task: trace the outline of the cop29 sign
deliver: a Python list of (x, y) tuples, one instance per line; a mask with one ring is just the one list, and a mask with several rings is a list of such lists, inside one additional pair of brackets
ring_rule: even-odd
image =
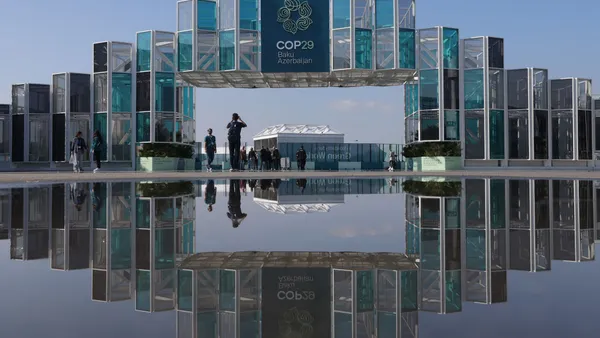
[(327, 268), (262, 268), (262, 327), (263, 337), (285, 338), (289, 337), (308, 338), (330, 338), (331, 328), (331, 270)]
[(329, 0), (262, 0), (261, 5), (262, 58), (261, 66), (263, 72), (269, 73), (280, 72), (329, 72)]

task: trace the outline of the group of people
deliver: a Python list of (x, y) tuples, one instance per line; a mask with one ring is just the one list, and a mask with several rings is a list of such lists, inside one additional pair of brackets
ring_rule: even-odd
[[(228, 140), (230, 161), (231, 166), (230, 171), (249, 170), (282, 170), (281, 159), (281, 154), (276, 145), (268, 149), (263, 146), (257, 151), (252, 146), (248, 152), (245, 146), (241, 146), (241, 130), (248, 126), (240, 117), (238, 113), (234, 113), (231, 120), (226, 127), (228, 131), (227, 140)], [(217, 149), (216, 137), (213, 134), (212, 128), (209, 128), (204, 139), (204, 149), (207, 156), (207, 171), (211, 172), (213, 163)], [(304, 170), (306, 165), (307, 154), (302, 145), (296, 154), (297, 165), (299, 170)]]
[(101, 167), (101, 160), (102, 156), (106, 151), (106, 146), (100, 131), (96, 130), (93, 135), (91, 148), (88, 148), (86, 140), (83, 138), (83, 134), (80, 130), (76, 134), (70, 145), (70, 157), (69, 161), (73, 166), (73, 171), (77, 173), (83, 172), (82, 163), (84, 158), (84, 154), (89, 150), (97, 168), (93, 170), (94, 173), (99, 171)]

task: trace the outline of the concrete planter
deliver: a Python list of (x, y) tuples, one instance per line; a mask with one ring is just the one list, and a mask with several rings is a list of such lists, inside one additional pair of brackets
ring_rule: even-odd
[(414, 171), (439, 171), (458, 170), (462, 169), (461, 157), (444, 157), (440, 156), (438, 157), (424, 157), (412, 158), (408, 160), (413, 165), (409, 165), (409, 170)]
[(188, 171), (193, 171), (195, 168), (195, 163), (194, 159), (175, 158), (169, 157), (142, 157), (138, 159), (137, 171), (153, 172), (158, 171), (179, 171), (183, 170)]

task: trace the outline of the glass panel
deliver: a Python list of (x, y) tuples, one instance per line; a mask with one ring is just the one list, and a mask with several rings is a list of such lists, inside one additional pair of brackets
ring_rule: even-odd
[(440, 139), (439, 132), (439, 111), (421, 111), (419, 115), (420, 119), (420, 140), (427, 141), (432, 141)]
[(490, 221), (492, 229), (499, 229), (506, 228), (505, 214), (506, 210), (505, 201), (505, 181), (501, 179), (491, 179), (490, 182)]
[(398, 27), (402, 28), (406, 28), (415, 29), (415, 11), (414, 0), (397, 0), (397, 6), (398, 16), (397, 14), (398, 22)]
[(354, 2), (355, 28), (361, 28), (370, 30), (374, 28), (373, 21), (373, 15), (372, 17), (374, 1), (369, 0), (353, 0)]
[(486, 249), (485, 238), (486, 232), (483, 230), (468, 229), (466, 232), (466, 259), (467, 269), (481, 271), (486, 270)]
[(217, 32), (205, 32), (199, 31), (197, 37), (197, 50), (198, 54), (197, 67), (198, 70), (211, 71), (215, 71), (217, 62), (216, 58), (217, 44)]
[(441, 262), (440, 261), (441, 257), (440, 252), (441, 247), (440, 232), (439, 230), (425, 229), (421, 229), (421, 265), (423, 269), (430, 270), (439, 270)]
[(399, 63), (398, 68), (405, 69), (416, 69), (416, 37), (415, 30), (410, 29), (399, 29)]
[(86, 74), (82, 74), (70, 73), (70, 87), (69, 91), (70, 99), (70, 111), (73, 113), (90, 113), (90, 75)]
[(132, 45), (124, 43), (117, 43), (113, 42), (111, 46), (112, 48), (112, 63), (111, 67), (113, 72), (125, 72), (130, 73), (132, 66)]
[(150, 200), (142, 199), (136, 199), (136, 228), (143, 229), (150, 229)]
[(420, 97), (420, 110), (435, 109), (439, 109), (439, 87), (438, 70), (434, 69), (430, 70), (422, 70), (419, 72), (420, 76), (420, 87), (419, 91)]
[(29, 162), (42, 162), (49, 161), (49, 122), (47, 118), (37, 118), (35, 119), (31, 119), (29, 123), (30, 127), (29, 144)]
[(444, 109), (451, 109), (455, 110), (459, 109), (460, 100), (459, 97), (459, 70), (450, 70), (444, 69), (443, 72), (444, 80), (443, 78), (444, 88)]
[(529, 180), (509, 180), (509, 213), (510, 229), (529, 229), (531, 228), (530, 202)]
[(180, 31), (189, 30), (193, 28), (193, 5), (192, 1), (182, 1), (177, 3), (177, 18), (178, 16), (177, 30)]
[(504, 109), (504, 70), (500, 69), (490, 69), (489, 72), (489, 108), (492, 109)]
[(192, 70), (193, 52), (193, 31), (184, 32), (178, 33), (177, 40), (178, 38), (177, 51), (178, 71), (188, 71)]
[(141, 73), (136, 73), (136, 111), (140, 112), (141, 111), (150, 111), (150, 101), (151, 83), (150, 79), (151, 73), (149, 72), (145, 72)]
[[(65, 161), (65, 151), (66, 129), (66, 114), (52, 114), (52, 130), (51, 134), (52, 140), (52, 161)], [(3, 125), (5, 120), (0, 120)], [(2, 132), (4, 128), (0, 128), (0, 132)], [(6, 144), (6, 148), (8, 148), (8, 144)]]
[(534, 69), (533, 72), (533, 103), (535, 109), (548, 109), (548, 70)]
[(353, 322), (352, 319), (352, 314), (350, 313), (334, 312), (334, 338), (352, 337), (352, 326)]
[(403, 312), (408, 311), (416, 311), (418, 307), (418, 301), (417, 303), (418, 293), (418, 271), (401, 271), (401, 309)]
[(574, 217), (575, 211), (575, 203), (574, 199), (575, 193), (575, 183), (571, 180), (556, 180), (552, 181), (553, 205), (553, 229), (574, 229), (575, 225), (575, 221)]
[(471, 39), (464, 39), (464, 52), (463, 50), (464, 57), (464, 68), (466, 69), (483, 68), (484, 64), (484, 60), (483, 43), (483, 38), (475, 38)]
[(405, 93), (405, 116), (408, 116), (418, 111), (418, 85), (415, 83), (408, 83), (404, 85)]
[(50, 114), (50, 85), (29, 84), (29, 114)]
[(552, 142), (552, 159), (574, 159), (574, 149), (573, 122), (573, 111), (568, 111), (552, 111), (551, 115), (552, 117), (552, 133), (553, 137)]
[(239, 12), (240, 24), (239, 29), (258, 30), (258, 0), (239, 0)]
[(457, 69), (459, 68), (459, 32), (457, 29), (447, 28), (443, 28), (443, 60), (444, 68)]
[(548, 111), (542, 110), (536, 110), (534, 113), (534, 159), (548, 159), (548, 133), (549, 129), (548, 120)]
[(439, 48), (438, 32), (437, 27), (433, 29), (423, 29), (419, 30), (420, 58), (420, 69), (434, 69), (439, 67), (438, 61), (439, 59), (439, 53), (438, 46)]
[[(394, 39), (394, 29), (380, 29), (376, 31), (376, 69), (394, 69), (394, 50), (395, 46)], [(338, 39), (345, 41), (344, 39), (349, 39), (349, 37), (344, 34), (341, 34)], [(349, 57), (349, 50), (348, 52), (348, 59)]]
[(125, 112), (130, 113), (131, 109), (132, 83), (131, 74), (127, 73), (112, 73), (112, 112)]
[(155, 142), (173, 142), (174, 124), (174, 114), (166, 114), (156, 113), (155, 136)]
[(131, 229), (111, 229), (111, 269), (128, 269), (132, 267), (132, 263), (131, 259), (132, 253), (132, 240)]
[(500, 38), (496, 38), (488, 37), (488, 49), (489, 61), (488, 68), (504, 68), (504, 40)]
[(92, 259), (92, 268), (97, 269), (106, 269), (106, 264), (107, 264), (106, 260), (107, 256), (106, 249), (106, 241), (107, 239), (106, 230), (98, 229), (94, 229), (93, 232), (92, 248), (93, 252)]
[[(11, 124), (8, 119), (4, 120), (0, 120), (0, 154), (9, 154), (10, 152), (10, 147), (11, 131)], [(63, 152), (64, 154), (64, 149)]]
[(53, 88), (52, 96), (53, 102), (52, 113), (66, 112), (66, 74), (58, 74), (53, 76), (52, 84)]
[(150, 142), (150, 115), (149, 111), (144, 113), (136, 113), (136, 142)]
[(333, 49), (333, 69), (346, 69), (351, 67), (351, 44), (350, 29), (343, 29), (339, 30), (335, 30), (333, 33), (334, 46)]
[(465, 159), (483, 159), (485, 152), (485, 128), (484, 111), (465, 111), (465, 144)]
[(175, 63), (174, 59), (175, 49), (174, 42), (175, 44), (175, 36), (173, 33), (165, 32), (155, 32), (155, 43), (154, 47), (153, 60), (154, 70), (157, 72), (175, 72)]
[[(148, 32), (137, 33), (136, 56), (137, 64), (136, 71), (139, 72), (146, 71), (150, 71), (151, 67), (151, 62), (152, 40), (152, 32)], [(191, 4), (191, 2), (188, 3)]]
[(357, 28), (355, 31), (355, 68), (366, 69), (372, 69), (372, 31), (369, 29), (361, 29)]
[[(107, 135), (107, 126), (108, 128), (107, 114), (105, 113), (97, 113), (93, 114), (93, 131), (98, 130), (103, 135)], [(107, 154), (103, 151), (101, 154), (101, 160), (105, 161), (106, 159)]]
[(219, 70), (235, 70), (235, 33), (234, 29), (229, 31), (223, 31), (219, 33)]
[(166, 229), (159, 229), (155, 230), (155, 265), (156, 269), (171, 269), (175, 267), (175, 232), (174, 228), (168, 228)]
[[(197, 25), (199, 30), (205, 30), (216, 31), (217, 25), (217, 7), (215, 1), (203, 0), (198, 0), (197, 9)], [(231, 1), (227, 2), (223, 0), (223, 4), (231, 6)], [(221, 22), (221, 28), (229, 28), (224, 26)], [(230, 7), (231, 11), (233, 9)]]
[(578, 80), (578, 105), (577, 109), (584, 110), (591, 110), (592, 108), (591, 82), (592, 81), (586, 80)]
[(458, 312), (462, 311), (462, 299), (461, 276), (461, 271), (446, 271), (445, 296), (445, 302), (446, 312), (449, 313)]
[(490, 110), (490, 159), (504, 159), (505, 155), (504, 146), (504, 110)]
[(562, 79), (560, 80), (551, 80), (551, 109), (556, 110), (564, 110), (573, 108), (573, 79)]
[(507, 70), (507, 77), (508, 85), (507, 83), (508, 97), (508, 109), (526, 109), (529, 107), (528, 96), (528, 69), (519, 69), (517, 70)]
[(465, 109), (484, 109), (484, 78), (483, 69), (472, 69), (470, 70), (464, 70), (464, 101), (465, 99), (464, 105)]
[(25, 112), (25, 86), (23, 85), (13, 85), (12, 88), (12, 114), (16, 115), (17, 114), (24, 114)]
[(136, 273), (136, 310), (143, 311), (151, 311), (151, 272), (147, 271), (137, 270)]
[(103, 301), (107, 300), (107, 271), (92, 270), (92, 300)]
[(235, 311), (235, 299), (236, 289), (235, 285), (236, 277), (236, 272), (231, 270), (220, 270), (220, 278), (219, 282), (220, 286), (219, 301), (220, 305), (220, 309), (226, 311)]
[(447, 110), (444, 113), (444, 140), (460, 140), (460, 115), (459, 111)]
[(375, 0), (375, 11), (376, 28), (389, 28), (394, 27), (394, 0)]
[(94, 73), (104, 72), (108, 72), (108, 50), (107, 43), (107, 42), (94, 44), (94, 55), (93, 57), (94, 61), (94, 65), (93, 69)]
[(460, 228), (461, 224), (460, 223), (460, 199), (454, 198), (444, 198), (445, 208), (445, 225), (446, 229)]
[(593, 152), (592, 139), (592, 112), (589, 110), (579, 110), (578, 113), (578, 159), (583, 160), (591, 160)]
[(119, 114), (113, 113), (112, 118), (111, 134), (112, 140), (111, 144), (112, 148), (112, 160), (117, 161), (131, 161), (131, 114)]
[(441, 200), (438, 198), (421, 198), (420, 203), (420, 216), (421, 226), (429, 228), (435, 228), (439, 229), (441, 224)]
[(352, 300), (352, 271), (334, 269), (334, 311), (352, 312), (352, 302), (348, 300)]
[(245, 70), (254, 71), (258, 70), (259, 62), (259, 57), (258, 53), (259, 49), (258, 34), (257, 32), (240, 31), (240, 57), (239, 64), (240, 70)]
[(509, 159), (529, 159), (529, 123), (528, 110), (522, 111), (509, 111), (508, 116), (509, 121), (508, 123), (509, 151)]
[(535, 229), (550, 229), (550, 207), (549, 185), (550, 185), (548, 180), (535, 180), (534, 183), (535, 195), (534, 193), (535, 207)]
[(157, 72), (155, 75), (156, 86), (155, 89), (155, 108), (157, 112), (175, 112), (175, 75), (172, 73), (162, 73)]
[(106, 112), (108, 107), (107, 106), (108, 89), (107, 78), (107, 73), (101, 74), (94, 74), (94, 112)]

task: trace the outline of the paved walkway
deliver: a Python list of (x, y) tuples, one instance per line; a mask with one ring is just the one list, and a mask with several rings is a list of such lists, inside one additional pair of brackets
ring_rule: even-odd
[(520, 170), (510, 169), (501, 170), (469, 170), (438, 172), (409, 172), (399, 171), (395, 172), (379, 171), (331, 171), (323, 172), (315, 171), (253, 172), (214, 172), (210, 173), (197, 171), (191, 172), (157, 172), (109, 171), (96, 173), (86, 172), (78, 174), (67, 172), (22, 172), (0, 173), (0, 185), (20, 184), (51, 183), (56, 182), (72, 182), (76, 181), (89, 182), (140, 180), (192, 180), (215, 179), (272, 179), (279, 178), (283, 179), (302, 178), (371, 178), (394, 177), (413, 177), (417, 176), (424, 177), (439, 176), (452, 177), (488, 177), (554, 179), (600, 179), (600, 171), (544, 169)]

